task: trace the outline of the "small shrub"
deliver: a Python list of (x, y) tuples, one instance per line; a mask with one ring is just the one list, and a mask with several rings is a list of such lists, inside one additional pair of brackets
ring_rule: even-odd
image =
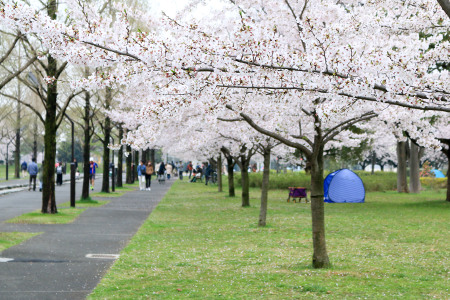
[(447, 178), (443, 178), (427, 177), (422, 177), (421, 176), (420, 181), (423, 187), (427, 187), (432, 189), (434, 190), (445, 189), (447, 186)]

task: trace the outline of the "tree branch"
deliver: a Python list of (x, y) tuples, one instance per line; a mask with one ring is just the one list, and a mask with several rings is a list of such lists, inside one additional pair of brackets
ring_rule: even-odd
[(71, 94), (66, 100), (63, 106), (60, 110), (56, 117), (56, 127), (58, 128), (60, 125), (65, 115), (66, 110), (71, 100), (75, 97), (85, 91), (81, 90), (79, 92)]
[(20, 38), (20, 34), (18, 34), (14, 40), (10, 47), (0, 59), (0, 65), (7, 59), (13, 50), (15, 46), (19, 40)]
[(5, 79), (0, 83), (0, 90), (8, 83), (13, 79), (23, 72), (26, 69), (37, 60), (37, 56), (34, 56), (24, 65), (18, 70), (14, 73), (11, 74)]
[(43, 124), (44, 124), (45, 121), (41, 115), (41, 113), (36, 110), (33, 106), (28, 103), (24, 102), (21, 100), (13, 96), (0, 92), (0, 95), (14, 100), (19, 102), (20, 103), (24, 105), (30, 109), (36, 114)]
[(329, 135), (326, 139), (324, 137), (323, 142), (324, 145), (330, 141), (337, 135), (343, 131), (349, 128), (355, 124), (363, 121), (368, 120), (377, 116), (377, 114), (373, 113), (371, 115), (367, 115), (363, 117), (358, 118), (349, 123), (348, 123), (339, 130), (337, 130), (333, 133)]
[[(273, 138), (288, 146), (298, 149), (305, 153), (305, 155), (309, 156), (313, 153), (305, 146), (301, 144), (293, 142), (287, 139), (276, 133), (267, 130), (259, 126), (247, 115), (243, 113), (239, 113), (242, 118), (253, 128), (259, 132), (265, 135)], [(231, 110), (234, 111), (234, 110), (230, 105), (226, 105), (226, 109), (227, 108)]]
[[(359, 100), (361, 100), (384, 103), (402, 107), (420, 110), (427, 111), (433, 111), (450, 112), (450, 107), (436, 106), (422, 106), (405, 103), (393, 100), (389, 100), (379, 101), (376, 97), (368, 96), (358, 96), (352, 95), (348, 93), (341, 92), (335, 94)], [(311, 89), (296, 87), (277, 87), (255, 86), (239, 86), (221, 85), (217, 85), (217, 87), (230, 88), (242, 89), (271, 90), (293, 90), (314, 92), (326, 94), (330, 94), (329, 90), (323, 89)]]

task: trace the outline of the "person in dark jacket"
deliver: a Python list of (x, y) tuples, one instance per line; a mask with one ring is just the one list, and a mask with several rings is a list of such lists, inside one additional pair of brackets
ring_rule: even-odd
[(164, 162), (161, 162), (159, 166), (158, 175), (164, 175), (164, 173), (166, 170)]
[(208, 185), (208, 181), (211, 179), (212, 173), (212, 168), (210, 164), (208, 164), (205, 170), (205, 180), (206, 178), (205, 182), (206, 181), (205, 185)]
[(23, 161), (21, 165), (22, 174), (22, 178), (25, 178), (28, 166), (27, 165), (26, 161)]

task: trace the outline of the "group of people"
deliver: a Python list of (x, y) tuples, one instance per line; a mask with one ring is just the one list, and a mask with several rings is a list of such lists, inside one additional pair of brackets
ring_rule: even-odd
[(174, 164), (173, 160), (171, 163), (167, 163), (161, 162), (157, 167), (158, 170), (157, 175), (162, 176), (166, 176), (169, 181), (172, 175), (177, 176), (178, 176), (181, 181), (183, 179), (184, 165), (182, 161), (175, 162)]
[[(189, 173), (190, 182), (195, 182), (198, 180), (202, 180), (202, 178), (205, 178), (205, 185), (208, 185), (208, 182), (212, 179), (213, 171), (211, 164), (206, 163), (206, 168), (203, 164), (201, 168), (199, 164), (194, 169), (191, 163), (190, 163), (187, 168)], [(193, 175), (191, 180), (191, 171)]]
[[(44, 161), (42, 161), (41, 168), (39, 168), (34, 157), (33, 157), (31, 162), (28, 164), (24, 160), (21, 165), (22, 173), (22, 177), (26, 177), (24, 173), (28, 172), (29, 176), (29, 192), (31, 189), (36, 190), (36, 180), (39, 174), (39, 191), (42, 191), (43, 185), (43, 169)], [(62, 185), (63, 181), (63, 175), (66, 171), (66, 165), (60, 161), (55, 164), (56, 181), (56, 185)], [(98, 168), (98, 165), (91, 159), (91, 167), (90, 172), (91, 188), (93, 189), (95, 177), (95, 168)], [(79, 173), (77, 169), (78, 165), (75, 158), (74, 163), (76, 171), (76, 174)]]
[(153, 164), (149, 161), (145, 163), (142, 159), (137, 169), (139, 182), (139, 186), (141, 191), (145, 191), (143, 190), (150, 191), (151, 189), (151, 177), (154, 173), (154, 168)]

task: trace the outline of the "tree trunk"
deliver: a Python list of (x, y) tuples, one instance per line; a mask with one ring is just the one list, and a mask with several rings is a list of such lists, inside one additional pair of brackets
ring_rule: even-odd
[(249, 197), (249, 175), (248, 170), (249, 164), (249, 160), (241, 156), (241, 175), (242, 195), (242, 207), (248, 207), (250, 206)]
[(372, 152), (371, 167), (371, 172), (372, 176), (374, 174), (375, 166), (376, 159), (376, 155), (375, 151)]
[(411, 142), (410, 159), (409, 164), (410, 162), (410, 189), (411, 193), (419, 193), (421, 189), (420, 176), (420, 168), (419, 163), (420, 165), (419, 152), (419, 146), (412, 141)]
[[(120, 146), (119, 150), (118, 151), (118, 162), (117, 175), (116, 173), (117, 179), (117, 187), (123, 187), (123, 146)], [(120, 145), (123, 138), (123, 127), (121, 126), (119, 126), (119, 143)]]
[(450, 202), (450, 161), (450, 139), (442, 139), (441, 142), (447, 145), (447, 148), (443, 147), (442, 147), (441, 151), (446, 155), (447, 159), (447, 166), (448, 164), (447, 171), (447, 188), (446, 201)]
[(150, 160), (153, 166), (155, 167), (156, 165), (155, 153), (155, 149), (151, 149), (150, 152)]
[[(103, 152), (103, 176), (102, 187), (101, 192), (110, 193), (109, 173), (110, 157), (110, 150), (108, 146), (110, 142), (111, 132), (111, 123), (110, 119), (107, 115), (104, 122), (104, 129)], [(105, 102), (105, 108), (107, 112), (110, 107), (112, 99), (112, 92), (111, 88), (107, 87), (106, 89)]]
[[(45, 150), (43, 174), (42, 210), (41, 208), (41, 213), (57, 213), (57, 210), (55, 198), (55, 172), (56, 150), (56, 134), (57, 126), (56, 122), (57, 102), (57, 80), (52, 83), (47, 84), (46, 115), (44, 124), (45, 130), (44, 140)], [(47, 76), (51, 77), (55, 76), (57, 72), (57, 61), (51, 56), (49, 54), (47, 58), (48, 62)]]
[[(21, 147), (20, 141), (21, 133), (21, 107), (20, 102), (17, 102), (17, 114), (15, 137), (15, 150), (14, 154), (15, 172), (15, 178), (20, 178), (20, 174), (21, 164), (20, 165)], [(21, 94), (20, 83), (18, 86), (18, 98), (21, 99)]]
[(229, 193), (229, 197), (235, 197), (234, 175), (234, 169), (235, 163), (232, 157), (228, 156), (226, 156), (227, 162), (228, 179)]
[(325, 268), (329, 266), (329, 259), (327, 254), (325, 236), (325, 225), (324, 202), (323, 179), (323, 149), (319, 149), (317, 153), (313, 153), (313, 157), (311, 160), (311, 204), (312, 222), (313, 244), (314, 253), (313, 254), (313, 268)]
[(35, 118), (33, 130), (33, 144), (32, 148), (33, 156), (34, 157), (37, 159), (37, 146), (38, 128), (38, 122), (37, 115)]
[(397, 191), (400, 193), (407, 193), (409, 192), (408, 188), (407, 179), (407, 163), (406, 142), (397, 142), (397, 156), (398, 160), (397, 173)]
[(263, 155), (264, 159), (264, 166), (262, 183), (261, 194), (261, 203), (259, 219), (258, 226), (266, 226), (266, 217), (267, 213), (268, 195), (269, 186), (270, 166), (270, 162), (271, 150), (266, 148), (264, 151)]
[(137, 152), (135, 149), (134, 154), (135, 152), (134, 157), (134, 167), (133, 169), (134, 173), (133, 177), (137, 182), (138, 178), (138, 173), (137, 168), (139, 165), (139, 159), (140, 161), (139, 157), (140, 151), (138, 150)]
[(222, 156), (220, 152), (218, 157), (217, 164), (217, 170), (218, 188), (218, 192), (222, 192), (223, 191), (222, 176)]
[(89, 187), (90, 157), (90, 143), (91, 137), (90, 133), (91, 129), (90, 122), (90, 93), (86, 91), (85, 93), (85, 98), (84, 115), (83, 119), (84, 123), (84, 133), (83, 156), (83, 177), (82, 194), (81, 199), (89, 199)]
[(132, 169), (131, 171), (132, 165), (132, 159), (131, 146), (129, 145), (125, 146), (127, 147), (128, 156), (126, 158), (126, 183), (128, 184), (132, 184)]

